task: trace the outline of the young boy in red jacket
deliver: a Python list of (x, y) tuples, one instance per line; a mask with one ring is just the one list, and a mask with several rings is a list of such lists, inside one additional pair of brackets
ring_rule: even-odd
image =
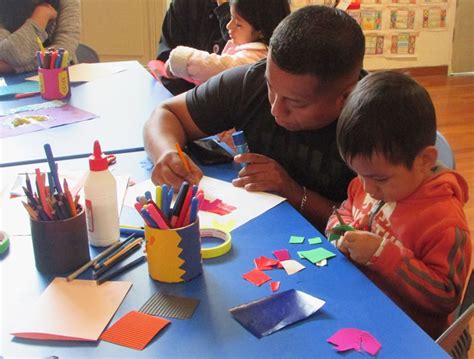
[[(381, 289), (432, 337), (437, 338), (451, 323), (450, 315), (459, 304), (470, 269), (471, 251), (471, 238), (463, 207), (468, 198), (468, 186), (460, 174), (446, 168), (437, 160), (435, 111), (429, 95), (425, 89), (407, 76), (392, 72), (372, 73), (359, 82), (348, 99), (338, 121), (337, 138), (339, 151), (344, 160), (358, 175), (348, 187), (348, 199), (337, 209), (344, 222), (354, 227), (355, 231), (346, 231), (337, 242), (338, 248), (348, 257)], [(327, 234), (340, 222), (334, 214), (328, 221)]]

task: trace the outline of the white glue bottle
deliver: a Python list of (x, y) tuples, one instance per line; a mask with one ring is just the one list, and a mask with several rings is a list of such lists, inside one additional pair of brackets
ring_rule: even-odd
[(84, 186), (86, 214), (89, 243), (94, 246), (105, 247), (110, 245), (118, 240), (120, 236), (119, 222), (117, 200), (116, 181), (114, 177), (108, 169), (109, 164), (106, 156), (102, 153), (99, 141), (94, 141), (94, 152), (89, 158), (89, 164), (90, 170), (87, 176)]

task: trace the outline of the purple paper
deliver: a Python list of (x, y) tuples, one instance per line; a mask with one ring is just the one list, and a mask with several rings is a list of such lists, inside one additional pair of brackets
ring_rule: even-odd
[(92, 119), (97, 117), (96, 115), (82, 110), (68, 104), (62, 105), (64, 106), (41, 109), (34, 111), (28, 111), (6, 116), (0, 117), (0, 138), (10, 137), (54, 127), (73, 123)]
[(304, 292), (292, 289), (286, 291), (268, 296), (249, 303), (232, 308), (229, 310), (235, 319), (243, 326), (258, 338), (271, 334), (291, 324), (305, 319), (313, 314), (323, 306), (325, 302)]

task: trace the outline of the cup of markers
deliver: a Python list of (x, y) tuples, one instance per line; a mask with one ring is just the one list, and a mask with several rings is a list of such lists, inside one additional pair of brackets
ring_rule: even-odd
[(65, 98), (70, 96), (71, 91), (69, 74), (68, 70), (69, 58), (69, 52), (61, 47), (57, 50), (53, 48), (44, 49), (44, 48), (39, 40), (39, 44), (41, 45), (40, 50), (36, 52), (36, 58), (38, 66), (38, 73), (41, 96), (45, 99), (50, 100), (56, 100)]
[(165, 185), (157, 186), (154, 201), (150, 192), (146, 192), (144, 196), (138, 197), (135, 207), (145, 222), (144, 230), (149, 274), (152, 279), (168, 283), (175, 283), (189, 281), (202, 273), (202, 265), (200, 231), (198, 216), (199, 203), (204, 199), (203, 191), (198, 191), (197, 186), (192, 186), (187, 182), (183, 182), (177, 195), (174, 205), (171, 205), (173, 194), (173, 187)]

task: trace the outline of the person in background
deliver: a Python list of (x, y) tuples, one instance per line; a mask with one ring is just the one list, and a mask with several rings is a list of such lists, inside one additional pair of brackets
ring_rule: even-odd
[(154, 165), (152, 179), (154, 183), (168, 183), (178, 188), (183, 179), (195, 184), (202, 178), (202, 172), (196, 164), (191, 161), (191, 174), (186, 171), (175, 148), (177, 142), (183, 147), (187, 142), (232, 129), (243, 130), (251, 152), (234, 157), (235, 162), (248, 164), (239, 173), (233, 184), (249, 191), (263, 191), (274, 192), (286, 197), (291, 204), (319, 228), (324, 229), (334, 204), (346, 199), (346, 189), (354, 174), (343, 162), (337, 150), (335, 134), (338, 117), (347, 96), (361, 76), (365, 44), (364, 36), (358, 23), (343, 11), (323, 6), (307, 6), (290, 14), (277, 26), (270, 40), (268, 58), (252, 65), (244, 65), (224, 71), (188, 92), (168, 100), (158, 107), (144, 126), (144, 142), (146, 150)]
[(75, 54), (79, 43), (81, 23), (80, 8), (80, 0), (0, 0), (0, 73), (14, 72), (19, 73), (35, 70), (37, 66), (35, 54), (39, 49), (37, 40), (37, 36), (45, 47), (63, 48), (68, 51), (73, 62), (75, 61)]
[[(229, 39), (226, 26), (230, 19), (230, 12), (227, 0), (173, 0), (166, 14), (163, 22), (161, 35), (156, 59), (166, 63), (172, 50), (178, 46), (186, 46), (212, 53), (220, 54)], [(194, 87), (194, 84), (182, 79), (172, 79), (162, 76), (161, 80), (164, 86), (174, 95), (182, 93)]]
[(269, 41), (273, 31), (280, 21), (290, 13), (289, 5), (287, 0), (230, 0), (231, 21), (226, 26), (230, 37), (221, 54), (210, 54), (204, 51), (185, 46), (179, 46), (172, 51), (166, 65), (170, 72), (170, 77), (182, 78), (194, 84), (200, 84), (217, 74), (229, 68), (240, 65), (254, 63), (266, 57)]
[[(470, 269), (472, 244), (463, 205), (468, 201), (468, 185), (460, 174), (444, 167), (437, 159), (436, 138), (436, 117), (434, 107), (427, 91), (408, 76), (393, 72), (372, 73), (360, 81), (348, 99), (339, 119), (337, 130), (337, 139), (339, 151), (344, 160), (359, 175), (351, 183), (348, 189), (348, 198), (341, 206), (338, 211), (342, 221), (353, 226), (357, 230), (345, 232), (337, 243), (338, 248), (435, 340), (451, 323), (450, 315), (459, 304)], [(336, 214), (329, 219), (327, 227), (328, 232), (339, 223)]]

